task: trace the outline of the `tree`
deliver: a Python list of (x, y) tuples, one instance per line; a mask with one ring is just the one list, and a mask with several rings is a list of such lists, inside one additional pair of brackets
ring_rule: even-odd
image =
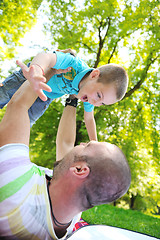
[[(95, 109), (95, 116), (97, 123), (97, 128), (99, 135), (99, 140), (107, 140), (116, 144), (122, 148), (128, 158), (132, 171), (132, 184), (129, 192), (131, 201), (137, 195), (145, 196), (149, 195), (152, 199), (156, 199), (153, 205), (159, 203), (158, 194), (152, 192), (153, 188), (158, 192), (160, 189), (155, 185), (155, 178), (158, 182), (158, 174), (160, 170), (159, 161), (159, 122), (158, 114), (160, 111), (159, 107), (158, 76), (160, 56), (160, 47), (159, 42), (160, 38), (159, 23), (159, 1), (153, 0), (149, 1), (145, 0), (133, 1), (127, 0), (123, 2), (115, 0), (110, 1), (98, 0), (80, 2), (75, 0), (64, 1), (66, 0), (53, 0), (49, 1), (50, 7), (50, 24), (45, 27), (46, 31), (51, 31), (53, 38), (53, 42), (57, 44), (60, 49), (72, 47), (86, 59), (90, 67), (95, 67), (108, 63), (119, 63), (125, 67), (129, 76), (129, 88), (123, 100), (113, 106), (102, 107)], [(83, 126), (82, 115), (78, 113), (77, 126), (77, 131), (78, 135), (77, 142), (87, 138), (85, 130)], [(122, 51), (127, 52), (127, 56), (123, 56)]]
[(30, 145), (30, 154), (31, 160), (33, 160), (36, 164), (47, 167), (51, 169), (53, 168), (53, 164), (56, 160), (56, 137), (59, 121), (63, 110), (63, 106), (60, 100), (54, 100), (54, 101), (46, 111), (44, 115), (34, 124), (31, 130)]
[(28, 0), (30, 1), (24, 0), (23, 1), (17, 0), (1, 0), (0, 3), (0, 23), (1, 21), (0, 36), (1, 45), (0, 48), (0, 61), (1, 61), (5, 58), (13, 58), (15, 53), (15, 47), (19, 45), (20, 45), (19, 40), (24, 36), (25, 32), (29, 30), (35, 24), (36, 20), (36, 16), (37, 10), (41, 4), (42, 0)]
[[(148, 1), (146, 0), (133, 1), (127, 0), (123, 1), (111, 0), (107, 1), (103, 0), (95, 0), (79, 2), (78, 0), (53, 0), (49, 1), (50, 9), (49, 17), (50, 21), (45, 27), (45, 31), (51, 31), (54, 46), (56, 44), (61, 50), (70, 47), (76, 50), (78, 55), (83, 55), (82, 59), (86, 60), (90, 67), (96, 67), (108, 63), (119, 63), (127, 70), (129, 77), (129, 85), (128, 90), (123, 100), (111, 106), (102, 106), (99, 108), (95, 108), (95, 117), (97, 125), (98, 139), (101, 141), (108, 141), (116, 144), (123, 150), (130, 164), (132, 175), (132, 183), (127, 195), (130, 207), (134, 209), (136, 204), (136, 199), (144, 198), (146, 205), (152, 212), (156, 210), (160, 203), (159, 193), (160, 189), (160, 184), (159, 174), (160, 170), (159, 159), (159, 126), (160, 98), (158, 88), (158, 77), (160, 57), (159, 52), (160, 47), (159, 42), (160, 38), (159, 23), (159, 1), (155, 0)], [(52, 167), (52, 160), (55, 153), (55, 141), (58, 124), (63, 107), (60, 101), (54, 101), (43, 117), (33, 126), (31, 138), (31, 152), (32, 160), (45, 166)], [(87, 140), (88, 138), (83, 119), (82, 103), (77, 110), (77, 136), (76, 143)]]

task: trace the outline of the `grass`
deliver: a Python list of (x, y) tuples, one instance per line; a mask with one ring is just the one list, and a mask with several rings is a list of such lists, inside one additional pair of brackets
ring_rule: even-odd
[(160, 238), (160, 218), (153, 217), (148, 215), (146, 215), (138, 211), (132, 210), (126, 210), (109, 205), (102, 205), (88, 210), (82, 214), (82, 218), (87, 222), (90, 224), (100, 224), (122, 228), (142, 233), (158, 238)]

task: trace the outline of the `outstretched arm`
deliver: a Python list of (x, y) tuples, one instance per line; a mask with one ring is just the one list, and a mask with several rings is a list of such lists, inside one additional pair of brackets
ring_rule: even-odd
[(24, 83), (13, 96), (7, 106), (6, 112), (0, 124), (0, 147), (7, 144), (14, 143), (23, 143), (27, 145), (29, 145), (30, 130), (30, 122), (28, 114), (28, 110), (32, 104), (33, 104), (37, 97), (37, 95), (32, 89), (29, 82), (25, 81)]
[(72, 106), (67, 105), (64, 109), (60, 120), (58, 129), (57, 133), (56, 142), (56, 161), (58, 161), (62, 159), (65, 155), (73, 149), (75, 141), (76, 135), (76, 108)]
[(84, 119), (85, 123), (89, 138), (90, 141), (93, 140), (97, 141), (97, 138), (96, 125), (94, 117), (94, 112), (92, 111), (93, 112), (88, 112), (84, 111)]
[[(6, 112), (0, 124), (0, 146), (11, 143), (23, 143), (27, 145), (29, 145), (30, 130), (30, 121), (28, 115), (28, 110), (34, 102), (38, 96), (38, 95), (33, 88), (29, 82), (30, 81), (25, 81), (24, 83), (13, 96), (7, 106)], [(17, 61), (17, 63), (28, 78), (32, 77), (33, 76), (38, 76), (36, 71), (33, 65), (29, 69), (26, 65), (19, 61)], [(54, 70), (52, 68), (48, 68), (45, 72), (45, 79), (48, 80), (55, 74), (56, 74)], [(48, 85), (47, 85), (42, 82), (41, 81), (40, 86), (42, 92), (42, 89), (47, 91), (48, 87)], [(59, 69), (58, 72), (61, 73), (65, 70), (63, 70)]]

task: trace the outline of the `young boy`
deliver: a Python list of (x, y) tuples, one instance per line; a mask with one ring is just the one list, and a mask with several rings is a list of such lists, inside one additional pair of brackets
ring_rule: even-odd
[[(96, 126), (93, 112), (94, 106), (109, 105), (114, 103), (122, 99), (126, 91), (128, 83), (128, 79), (126, 71), (121, 66), (113, 64), (108, 64), (95, 69), (91, 68), (83, 61), (69, 53), (65, 53), (60, 51), (56, 51), (52, 53), (40, 53), (32, 60), (31, 64), (27, 66), (19, 61), (16, 62), (22, 69), (22, 71), (16, 72), (4, 81), (0, 89), (0, 107), (2, 108), (10, 99), (13, 94), (26, 79), (28, 79), (39, 97), (29, 110), (31, 125), (42, 115), (54, 98), (58, 98), (66, 94), (71, 94), (82, 101), (84, 105), (84, 119), (89, 137), (90, 140), (97, 140)], [(50, 71), (54, 68), (53, 77), (44, 77), (45, 73)], [(46, 86), (46, 78), (49, 80)]]

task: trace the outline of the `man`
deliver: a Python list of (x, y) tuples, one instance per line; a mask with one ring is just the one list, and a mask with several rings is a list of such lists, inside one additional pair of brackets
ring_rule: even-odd
[[(123, 195), (128, 189), (131, 177), (129, 167), (124, 155), (119, 148), (114, 145), (107, 143), (100, 143), (93, 141), (77, 146), (73, 148), (75, 135), (75, 110), (70, 106), (66, 107), (61, 119), (57, 135), (57, 160), (63, 159), (58, 162), (54, 170), (53, 176), (50, 170), (36, 165), (30, 162), (29, 157), (30, 119), (29, 121), (28, 110), (37, 97), (36, 93), (32, 90), (30, 84), (27, 80), (18, 90), (12, 98), (7, 107), (6, 112), (0, 124), (0, 200), (0, 239), (65, 239), (66, 235), (70, 234), (76, 222), (79, 220), (81, 212), (96, 205), (112, 202)], [(73, 131), (71, 135), (70, 131)], [(69, 136), (72, 136), (71, 140)]]

